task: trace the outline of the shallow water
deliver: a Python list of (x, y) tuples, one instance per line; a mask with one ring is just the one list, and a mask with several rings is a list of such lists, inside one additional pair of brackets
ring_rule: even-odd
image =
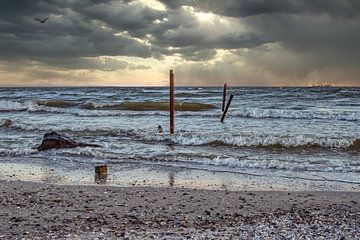
[[(99, 163), (107, 163), (112, 166), (123, 165), (130, 165), (147, 168), (154, 165), (166, 168), (196, 169), (200, 171), (259, 174), (270, 177), (287, 175), (285, 179), (326, 179), (360, 185), (360, 88), (230, 88), (227, 93), (235, 96), (224, 125), (220, 123), (221, 111), (222, 88), (177, 88), (175, 97), (179, 104), (175, 115), (176, 133), (172, 135), (167, 134), (169, 114), (164, 103), (168, 100), (168, 88), (0, 88), (0, 160), (2, 164), (14, 163), (57, 166), (61, 169), (78, 168)], [(38, 152), (33, 148), (40, 144), (44, 133), (54, 130), (82, 142), (101, 144), (103, 148), (79, 148)], [(158, 124), (162, 126), (165, 132), (160, 135), (157, 131)], [(12, 126), (4, 126), (6, 118), (12, 121)]]

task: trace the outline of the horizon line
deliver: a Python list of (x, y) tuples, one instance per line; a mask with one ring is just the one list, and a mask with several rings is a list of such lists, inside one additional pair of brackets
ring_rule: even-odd
[[(103, 88), (147, 88), (145, 87), (152, 88), (167, 88), (170, 86), (158, 85), (87, 85), (89, 86), (83, 85), (76, 86), (66, 85), (46, 85), (42, 86), (34, 85), (0, 85), (0, 88), (98, 88), (96, 87)], [(257, 88), (255, 87), (264, 88), (295, 88), (299, 87), (304, 88), (360, 88), (360, 86), (350, 85), (337, 85), (329, 87), (323, 86), (296, 85), (231, 85), (227, 84), (228, 87), (232, 87)], [(223, 87), (223, 83), (222, 85), (206, 85), (208, 86), (200, 85), (177, 85), (174, 87), (192, 87), (196, 88), (219, 87)]]

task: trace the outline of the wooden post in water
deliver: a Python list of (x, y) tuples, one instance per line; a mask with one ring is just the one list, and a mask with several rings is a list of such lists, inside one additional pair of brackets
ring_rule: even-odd
[(233, 98), (233, 95), (231, 94), (228, 102), (226, 106), (225, 111), (224, 110), (221, 120), (222, 124), (227, 113), (230, 106), (231, 102)]
[(223, 89), (223, 93), (222, 108), (222, 112), (224, 112), (225, 108), (226, 95), (227, 85), (225, 82)]
[(174, 132), (174, 77), (173, 70), (170, 70), (170, 134), (173, 134)]

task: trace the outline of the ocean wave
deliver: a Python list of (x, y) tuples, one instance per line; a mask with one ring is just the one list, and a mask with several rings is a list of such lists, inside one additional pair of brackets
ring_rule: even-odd
[[(87, 109), (104, 110), (117, 110), (140, 111), (168, 111), (170, 106), (168, 102), (124, 102), (117, 104), (105, 104), (101, 106), (97, 106), (93, 104), (87, 103)], [(189, 102), (175, 102), (174, 107), (176, 111), (201, 111), (208, 110), (217, 108), (214, 105), (208, 104)]]
[(39, 112), (59, 114), (70, 114), (75, 116), (84, 117), (101, 117), (122, 116), (130, 117), (151, 116), (167, 116), (168, 114), (167, 112), (147, 111), (135, 112), (137, 111), (118, 111), (98, 110), (76, 109), (69, 109), (51, 108), (33, 107), (28, 109), (29, 112)]
[(234, 116), (256, 118), (273, 118), (296, 119), (316, 119), (335, 120), (356, 121), (360, 121), (360, 112), (352, 111), (335, 111), (331, 110), (327, 111), (318, 111), (296, 110), (272, 109), (248, 108), (243, 108), (241, 109), (236, 109), (229, 112), (229, 115)]
[(36, 125), (23, 123), (15, 121), (11, 123), (11, 128), (16, 129), (22, 131), (40, 131), (44, 132), (55, 131), (66, 133), (76, 137), (81, 136), (92, 136), (97, 137), (101, 136), (112, 137), (139, 137), (140, 133), (132, 129), (115, 129), (117, 130), (112, 129), (100, 128), (101, 129), (85, 127), (75, 125), (71, 127), (67, 126), (56, 126), (40, 125), (42, 126)]
[(43, 106), (57, 108), (68, 108), (73, 107), (78, 105), (77, 103), (69, 101), (61, 100), (49, 100), (45, 101), (36, 101), (36, 104), (40, 106)]
[[(113, 116), (136, 116), (159, 115), (164, 115), (169, 114), (165, 112), (153, 111), (147, 111), (135, 112), (137, 111), (102, 110), (96, 109), (104, 107), (104, 105), (95, 103), (88, 101), (74, 106), (79, 108), (69, 107), (69, 105), (74, 105), (65, 101), (54, 101), (44, 102), (32, 101), (22, 101), (0, 100), (0, 112), (6, 112), (27, 111), (31, 113), (41, 113), (68, 114), (83, 117)], [(53, 107), (57, 105), (59, 107)]]
[(360, 166), (353, 162), (351, 163), (339, 161), (330, 161), (326, 159), (293, 161), (288, 159), (281, 159), (277, 160), (273, 159), (249, 159), (245, 157), (234, 157), (209, 154), (187, 153), (178, 152), (173, 154), (164, 154), (164, 152), (158, 152), (150, 154), (134, 153), (129, 153), (120, 149), (99, 149), (87, 147), (87, 148), (52, 150), (40, 153), (35, 149), (18, 148), (12, 149), (8, 149), (0, 148), (0, 157), (19, 157), (39, 154), (43, 157), (48, 157), (56, 154), (57, 159), (71, 160), (77, 162), (105, 162), (109, 164), (117, 164), (127, 162), (146, 164), (157, 164), (167, 166), (182, 166), (186, 168), (192, 168), (195, 164), (198, 169), (207, 169), (208, 166), (215, 166), (215, 171), (224, 168), (228, 171), (235, 172), (242, 170), (254, 170), (258, 169), (265, 170), (281, 170), (295, 172), (317, 172), (360, 173)]
[(244, 169), (264, 169), (262, 170), (271, 169), (277, 170), (296, 171), (324, 172), (360, 172), (360, 166), (351, 166), (339, 164), (329, 164), (328, 162), (323, 164), (313, 164), (309, 162), (295, 162), (291, 161), (269, 160), (244, 160), (233, 158), (222, 158), (218, 157), (213, 159), (196, 159), (191, 161), (199, 164), (206, 165), (222, 166), (239, 168)]
[(157, 93), (155, 94), (163, 93), (167, 93), (168, 91), (169, 90), (165, 88), (159, 89), (153, 89), (149, 88), (147, 89), (140, 89), (140, 92), (143, 93)]
[(28, 102), (20, 102), (9, 100), (0, 100), (0, 112), (20, 111), (24, 111), (28, 109), (30, 103)]
[(271, 150), (281, 150), (288, 149), (308, 150), (321, 148), (360, 151), (360, 139), (354, 135), (341, 137), (332, 137), (312, 135), (293, 135), (260, 134), (245, 133), (236, 135), (229, 133), (215, 133), (211, 132), (207, 133), (195, 132), (180, 132), (174, 135), (164, 134), (159, 134), (153, 129), (126, 129), (97, 126), (92, 127), (88, 126), (66, 126), (41, 125), (5, 119), (0, 121), (0, 126), (15, 129), (22, 131), (57, 131), (78, 136), (86, 136), (129, 137), (132, 141), (153, 142), (162, 142), (187, 146), (223, 146), (236, 147), (259, 148), (263, 148)]
[[(0, 111), (22, 111), (26, 110), (36, 112), (36, 111), (53, 112), (72, 112), (76, 113), (82, 110), (119, 111), (169, 111), (169, 102), (133, 102), (111, 103), (96, 103), (89, 101), (79, 103), (70, 101), (60, 100), (39, 100), (20, 102), (8, 100), (0, 100)], [(214, 105), (201, 103), (191, 102), (175, 102), (174, 107), (176, 111), (203, 111), (217, 108)], [(71, 111), (64, 111), (64, 109), (71, 109)]]
[(35, 154), (39, 152), (35, 149), (28, 149), (24, 148), (20, 149), (17, 148), (13, 149), (8, 149), (0, 148), (0, 156), (4, 156), (2, 157), (9, 156), (7, 157), (12, 156), (12, 157), (19, 156), (25, 156)]
[(326, 159), (314, 161), (305, 160), (301, 161), (282, 160), (252, 159), (223, 156), (216, 156), (194, 153), (190, 154), (174, 153), (173, 155), (160, 152), (144, 155), (142, 154), (122, 152), (122, 150), (86, 148), (79, 149), (64, 149), (40, 153), (36, 150), (32, 149), (0, 149), (0, 156), (6, 157), (25, 156), (36, 154), (40, 154), (44, 157), (56, 154), (58, 159), (64, 159), (81, 162), (105, 162), (111, 164), (117, 164), (127, 162), (146, 164), (157, 164), (167, 166), (182, 166), (186, 168), (191, 168), (195, 165), (200, 169), (207, 169), (208, 166), (220, 167), (211, 170), (218, 170), (224, 167), (231, 172), (236, 172), (240, 170), (254, 170), (258, 169), (265, 170), (277, 170), (305, 172), (332, 172), (347, 173), (351, 172), (360, 173), (360, 165), (352, 164), (337, 161), (331, 162)]
[(174, 154), (165, 154), (161, 152), (146, 155), (138, 154), (133, 154), (113, 152), (103, 152), (91, 148), (87, 149), (81, 149), (77, 151), (66, 149), (62, 152), (67, 157), (75, 157), (95, 159), (100, 159), (110, 164), (117, 164), (125, 162), (131, 162), (145, 164), (154, 164), (168, 166), (181, 166), (187, 168), (193, 168), (195, 163), (198, 169), (207, 169), (207, 166), (226, 167), (229, 172), (236, 172), (240, 170), (254, 170), (258, 169), (267, 170), (280, 170), (306, 172), (340, 172), (344, 173), (353, 172), (360, 173), (360, 166), (341, 162), (331, 162), (327, 160), (310, 161), (306, 161), (270, 160), (264, 159), (260, 160), (252, 159), (245, 159), (233, 157), (221, 156), (214, 156), (210, 155), (193, 153), (189, 154), (178, 152)]
[(296, 136), (251, 136), (241, 135), (237, 136), (226, 134), (217, 135), (215, 134), (204, 134), (185, 133), (172, 136), (162, 136), (149, 135), (149, 140), (162, 141), (167, 141), (176, 144), (184, 145), (201, 146), (205, 145), (214, 146), (229, 146), (255, 148), (278, 149), (308, 149), (319, 148), (338, 149), (351, 150), (355, 151), (360, 150), (360, 139), (355, 138), (351, 139), (344, 138), (340, 139), (312, 136), (304, 136), (300, 135)]
[[(168, 102), (133, 102), (111, 103), (98, 103), (90, 101), (79, 102), (79, 103), (61, 100), (33, 101), (22, 101), (0, 100), (0, 112), (20, 111), (39, 112), (45, 112), (61, 114), (71, 114), (77, 116), (89, 117), (108, 116), (158, 116), (164, 116), (168, 115), (169, 106)], [(253, 118), (305, 119), (336, 120), (343, 121), (360, 121), (360, 112), (347, 110), (304, 110), (303, 108), (295, 109), (278, 109), (248, 108), (231, 108), (228, 114), (230, 117)], [(185, 117), (192, 116), (208, 118), (218, 118), (221, 114), (217, 111), (213, 111), (217, 108), (214, 105), (201, 103), (189, 102), (175, 102), (176, 117)]]
[[(277, 109), (269, 110), (271, 109), (257, 109), (247, 108), (245, 109), (238, 109), (230, 110), (228, 114), (229, 117), (252, 118), (260, 119), (264, 118), (285, 119), (312, 119), (327, 120), (350, 121), (360, 121), (360, 112), (348, 111), (328, 111), (330, 112), (321, 111), (285, 110)], [(62, 114), (71, 114), (77, 116), (89, 117), (108, 116), (168, 116), (168, 112), (164, 111), (159, 111), (150, 107), (146, 110), (141, 110), (135, 111), (136, 108), (143, 108), (135, 105), (128, 107), (134, 110), (119, 111), (125, 106), (113, 106), (95, 107), (89, 106), (84, 109), (76, 109), (72, 108), (68, 109), (60, 108), (50, 108), (39, 106), (33, 106), (26, 109), (31, 112), (46, 112)], [(203, 109), (202, 106), (186, 106), (186, 103), (183, 107), (182, 112), (176, 112), (176, 117), (193, 117), (214, 118), (218, 118), (222, 115), (216, 111), (203, 111), (206, 106)], [(194, 110), (201, 108), (203, 110)], [(162, 108), (159, 104), (158, 108)], [(188, 110), (192, 107), (192, 111)], [(166, 109), (165, 105), (164, 109)], [(114, 108), (114, 110), (110, 109)]]

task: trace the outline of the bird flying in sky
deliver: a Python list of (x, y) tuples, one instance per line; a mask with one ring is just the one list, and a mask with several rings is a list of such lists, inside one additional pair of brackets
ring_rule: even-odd
[(46, 18), (42, 20), (38, 18), (34, 18), (34, 21), (37, 21), (41, 23), (45, 23), (48, 19), (49, 18)]

